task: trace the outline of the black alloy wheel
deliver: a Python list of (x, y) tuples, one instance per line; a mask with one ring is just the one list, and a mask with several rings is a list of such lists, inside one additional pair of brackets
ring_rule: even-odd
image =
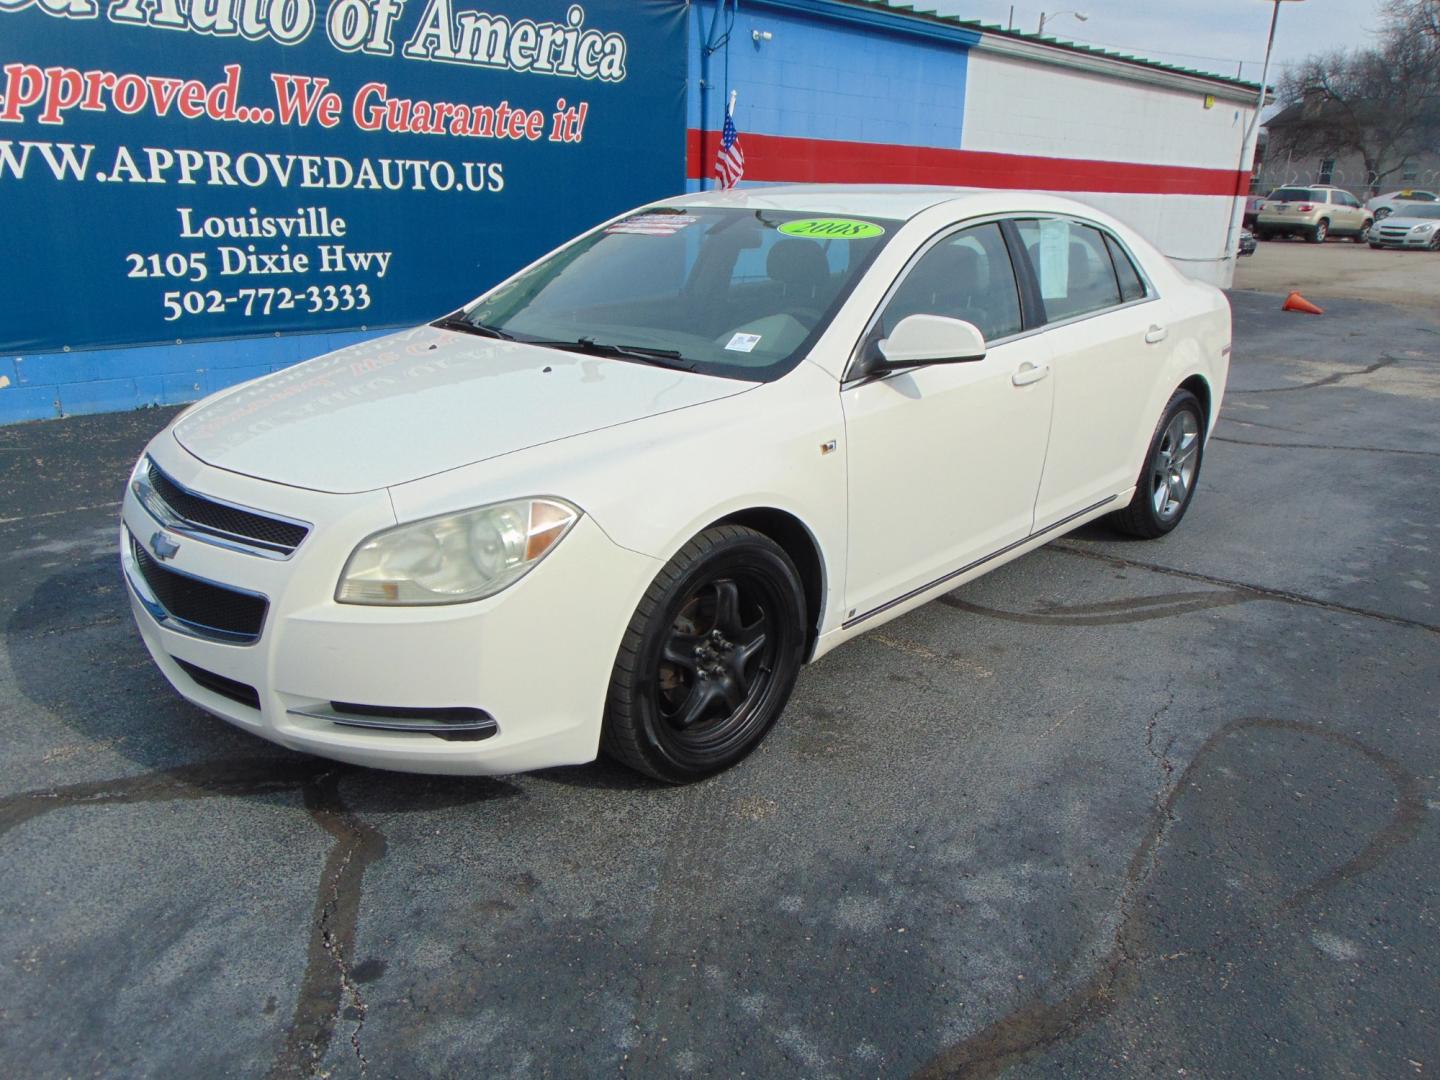
[(784, 709), (798, 674), (806, 637), (804, 591), (793, 563), (781, 548), (762, 534), (740, 526), (720, 526), (704, 531), (683, 548), (657, 576), (633, 616), (616, 659), (607, 702), (601, 746), (609, 756), (657, 779), (677, 784), (701, 779), (732, 765), (754, 749)]

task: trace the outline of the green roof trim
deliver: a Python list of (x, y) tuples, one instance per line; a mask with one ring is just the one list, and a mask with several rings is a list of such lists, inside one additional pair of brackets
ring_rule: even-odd
[(887, 11), (900, 17), (918, 19), (997, 36), (1039, 44), (1069, 52), (1097, 57), (1168, 73), (1197, 78), (1259, 94), (1261, 88), (1259, 83), (1121, 53), (1100, 47), (1085, 45), (1053, 37), (1003, 27), (954, 15), (943, 15), (933, 10), (916, 8), (913, 4), (889, 0), (837, 0), (843, 4)]

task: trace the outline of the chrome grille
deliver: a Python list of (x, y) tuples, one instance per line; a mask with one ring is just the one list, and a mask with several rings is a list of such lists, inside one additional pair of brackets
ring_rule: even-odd
[(167, 527), (203, 540), (225, 544), (272, 557), (288, 557), (308, 535), (309, 527), (305, 524), (280, 518), (218, 500), (187, 489), (165, 474), (153, 460), (148, 460), (144, 475), (150, 490), (138, 492), (144, 505)]

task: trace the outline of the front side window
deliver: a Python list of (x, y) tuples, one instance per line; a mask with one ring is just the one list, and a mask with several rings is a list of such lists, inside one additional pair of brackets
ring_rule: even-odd
[[(749, 380), (775, 379), (793, 367), (900, 224), (894, 220), (766, 210), (685, 206), (641, 211), (581, 238), (457, 314), (464, 323), (525, 342), (596, 349), (630, 350), (626, 357), (643, 361), (640, 352), (705, 373)], [(465, 328), (453, 318), (446, 325)]]
[(1019, 295), (1014, 270), (998, 223), (990, 223), (966, 229), (935, 244), (914, 264), (884, 309), (879, 325), (881, 336), (888, 336), (906, 315), (929, 314), (962, 319), (975, 325), (989, 342), (1020, 332), (1022, 325)]
[(1062, 219), (1020, 220), (1017, 225), (1038, 278), (1047, 320), (1053, 323), (1121, 304), (1120, 286), (1103, 235), (1097, 228)]

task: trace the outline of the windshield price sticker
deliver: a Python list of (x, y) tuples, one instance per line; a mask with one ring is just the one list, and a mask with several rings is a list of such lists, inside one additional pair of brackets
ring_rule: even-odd
[(747, 353), (752, 352), (761, 339), (762, 335), (749, 333), (736, 332), (725, 347), (727, 350)]
[(831, 218), (817, 218), (786, 222), (779, 227), (779, 232), (791, 236), (828, 240), (849, 240), (871, 238), (884, 235), (885, 230), (880, 226), (873, 223), (849, 219)]
[(669, 236), (696, 222), (697, 218), (687, 215), (665, 214), (641, 214), (620, 221), (606, 228), (605, 233), (662, 236)]

